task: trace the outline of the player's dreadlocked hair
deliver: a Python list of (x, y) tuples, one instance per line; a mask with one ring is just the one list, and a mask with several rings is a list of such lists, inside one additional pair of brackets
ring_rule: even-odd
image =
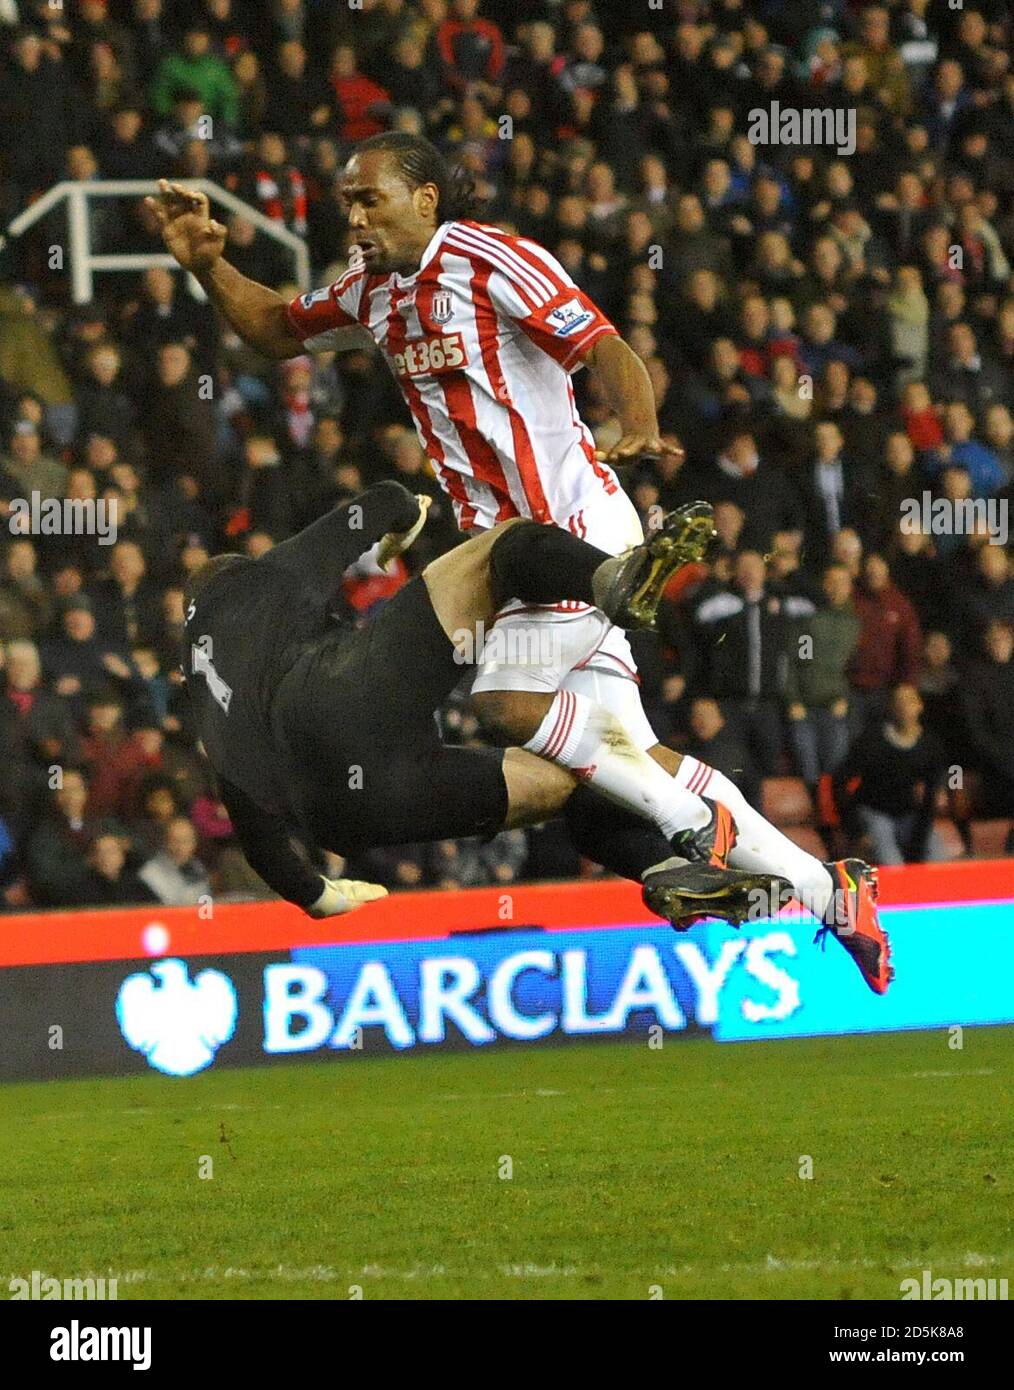
[(365, 139), (356, 146), (355, 154), (372, 151), (390, 152), (395, 156), (400, 172), (410, 187), (415, 188), (427, 183), (435, 184), (439, 194), (438, 221), (448, 221), (476, 217), (481, 212), (481, 202), (476, 196), (474, 179), (459, 166), (451, 164), (432, 143), (423, 137), (404, 132), (385, 132)]

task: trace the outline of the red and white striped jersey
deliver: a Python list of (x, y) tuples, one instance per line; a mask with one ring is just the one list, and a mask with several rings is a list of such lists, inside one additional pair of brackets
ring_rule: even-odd
[(551, 254), (531, 241), (470, 220), (442, 223), (426, 248), (418, 271), (409, 277), (369, 275), (365, 267), (351, 268), (332, 285), (295, 299), (287, 309), (292, 329), (310, 350), (348, 346), (350, 329), (367, 330), (384, 354), (405, 395), (421, 441), (453, 503), (461, 529), (486, 529), (502, 520), (519, 515), (581, 532), (581, 510), (621, 491), (615, 473), (595, 458), (593, 437), (578, 416), (570, 377), (597, 338), (618, 332)]

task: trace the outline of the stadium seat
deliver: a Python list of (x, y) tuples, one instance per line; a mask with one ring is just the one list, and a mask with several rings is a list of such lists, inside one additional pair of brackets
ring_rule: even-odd
[(1008, 839), (1011, 833), (1012, 823), (1011, 819), (1001, 818), (999, 819), (973, 820), (970, 825), (972, 852), (974, 857), (989, 858), (1001, 858), (1010, 852), (1007, 847)]
[(764, 779), (762, 786), (762, 809), (765, 817), (781, 828), (789, 826), (806, 826), (812, 821), (814, 807), (811, 796), (803, 781), (797, 777), (775, 777)]

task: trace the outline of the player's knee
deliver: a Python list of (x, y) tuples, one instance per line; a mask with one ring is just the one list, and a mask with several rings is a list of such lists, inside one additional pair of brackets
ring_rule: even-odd
[(530, 568), (533, 544), (537, 544), (539, 538), (544, 529), (540, 524), (530, 520), (515, 518), (497, 528), (496, 538), (489, 551), (488, 560), (491, 589), (495, 602), (498, 606), (516, 595), (519, 585), (519, 577), (525, 574)]
[(538, 729), (552, 701), (552, 696), (522, 691), (494, 691), (473, 692), (472, 702), (474, 710), (487, 735), (503, 745), (523, 745), (531, 739)]

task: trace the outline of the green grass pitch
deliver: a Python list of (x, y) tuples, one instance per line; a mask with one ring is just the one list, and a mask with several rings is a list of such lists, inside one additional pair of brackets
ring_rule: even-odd
[[(662, 1049), (621, 1042), (216, 1071), (179, 1083), (158, 1076), (0, 1087), (0, 1298), (8, 1298), (10, 1277), (117, 1275), (121, 1298), (350, 1298), (358, 1285), (364, 1298), (899, 1298), (899, 1280), (929, 1267), (937, 1277), (1014, 1277), (1010, 1157), (1014, 1029), (967, 1029), (962, 1050), (950, 1050), (947, 1031), (732, 1045), (667, 1039)], [(213, 1177), (198, 1177), (205, 1155), (213, 1159)], [(799, 1176), (805, 1155), (812, 1159), (812, 1180)]]

